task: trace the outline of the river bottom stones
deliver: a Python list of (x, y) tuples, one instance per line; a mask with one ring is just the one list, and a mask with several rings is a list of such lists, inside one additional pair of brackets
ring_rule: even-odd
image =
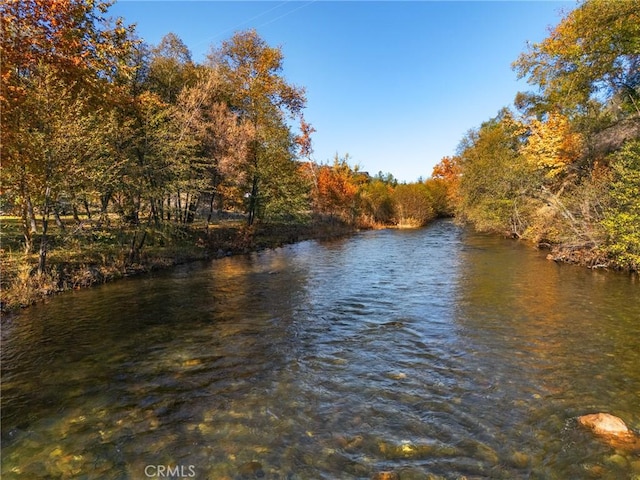
[(244, 464), (240, 466), (238, 470), (242, 478), (265, 478), (265, 473), (261, 463), (257, 461), (252, 461)]

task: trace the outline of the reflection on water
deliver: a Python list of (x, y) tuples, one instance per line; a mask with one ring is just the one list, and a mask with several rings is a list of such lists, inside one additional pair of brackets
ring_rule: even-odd
[(621, 416), (632, 428), (640, 429), (640, 291), (634, 277), (553, 264), (519, 243), (464, 232), (449, 222), (439, 222), (421, 231), (373, 231), (349, 239), (322, 243), (307, 242), (281, 249), (184, 267), (154, 277), (134, 279), (61, 296), (25, 312), (2, 330), (2, 478), (64, 478), (109, 479), (179, 477), (211, 479), (368, 479), (380, 472), (394, 472), (398, 479), (456, 478), (541, 479), (594, 478), (618, 479), (640, 477), (640, 452), (613, 449), (576, 426), (575, 416), (602, 410)]

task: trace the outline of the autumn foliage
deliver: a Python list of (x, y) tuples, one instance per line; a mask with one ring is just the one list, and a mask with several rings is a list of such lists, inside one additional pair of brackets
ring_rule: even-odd
[(460, 177), (462, 172), (461, 161), (459, 157), (452, 157), (448, 156), (442, 158), (440, 162), (433, 167), (432, 174), (432, 180), (441, 184), (445, 192), (445, 199), (442, 200), (442, 208), (447, 212), (452, 213), (452, 208), (458, 201)]
[(513, 64), (517, 74), (535, 87), (535, 91), (518, 93), (514, 101), (516, 110), (504, 109), (495, 117), (469, 132), (459, 145), (455, 173), (448, 158), (434, 169), (434, 178), (443, 178), (457, 193), (451, 197), (458, 217), (481, 229), (529, 239), (554, 249), (554, 258), (587, 263), (595, 267), (611, 265), (638, 271), (639, 257), (637, 226), (640, 184), (638, 180), (637, 147), (640, 140), (640, 49), (640, 0), (613, 2), (604, 0), (585, 0), (567, 14), (543, 41), (531, 45)]
[(152, 230), (162, 237), (196, 224), (207, 233), (217, 217), (236, 214), (247, 223), (327, 221), (357, 227), (422, 226), (438, 216), (455, 216), (478, 227), (549, 244), (586, 245), (631, 268), (637, 268), (637, 240), (633, 231), (638, 192), (635, 143), (640, 135), (639, 0), (620, 2), (587, 0), (565, 16), (544, 41), (530, 46), (513, 64), (519, 76), (526, 78), (536, 91), (519, 93), (513, 109), (506, 108), (463, 137), (455, 156), (442, 158), (426, 181), (400, 183), (389, 174), (372, 175), (349, 163), (348, 156), (324, 163), (313, 158), (313, 127), (305, 118), (306, 90), (287, 81), (283, 73), (283, 50), (268, 45), (255, 30), (237, 33), (212, 48), (206, 62), (195, 63), (186, 45), (175, 34), (168, 34), (156, 45), (147, 45), (125, 21), (108, 17), (110, 2), (77, 0), (7, 0), (0, 4), (1, 31), (0, 104), (2, 111), (2, 209), (20, 216), (25, 257), (37, 254), (39, 274), (47, 272), (47, 254), (51, 250), (50, 223), (66, 229), (62, 216), (72, 217), (75, 228), (65, 233), (63, 244), (78, 242), (81, 234), (93, 239), (105, 227), (119, 227), (129, 263), (139, 258)]
[(546, 177), (553, 178), (566, 173), (583, 155), (584, 147), (584, 141), (582, 136), (579, 132), (575, 131), (567, 117), (557, 112), (551, 112), (544, 121), (534, 118), (527, 124), (528, 132), (528, 138), (522, 148), (522, 152), (526, 159), (543, 172)]
[(344, 221), (351, 222), (354, 220), (356, 212), (356, 197), (359, 190), (355, 173), (348, 164), (346, 160), (340, 160), (336, 158), (333, 165), (322, 165), (315, 168), (314, 177), (313, 204), (314, 208), (319, 214), (330, 217), (337, 217)]
[(125, 59), (127, 50), (132, 46), (132, 27), (125, 27), (121, 20), (111, 23), (103, 17), (109, 6), (108, 2), (88, 2), (80, 0), (6, 0), (0, 8), (1, 29), (3, 33), (2, 50), (2, 89), (1, 96), (5, 116), (9, 114), (25, 100), (29, 93), (30, 85), (44, 69), (55, 71), (57, 76), (78, 88), (96, 89), (113, 80), (116, 75), (121, 76), (132, 71)]

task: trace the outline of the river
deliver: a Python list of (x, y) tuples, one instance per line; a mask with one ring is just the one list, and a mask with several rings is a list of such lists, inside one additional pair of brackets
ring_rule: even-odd
[(443, 220), (424, 229), (371, 231), (331, 242), (309, 241), (273, 250), (179, 267), (173, 270), (58, 296), (5, 322), (2, 329), (2, 479), (70, 478), (99, 479), (187, 478), (208, 479), (523, 479), (640, 479), (640, 453), (609, 446), (575, 423), (578, 415), (602, 411), (622, 417), (631, 428), (640, 431), (640, 286), (636, 276), (558, 264), (545, 260), (544, 254), (516, 241), (471, 233)]

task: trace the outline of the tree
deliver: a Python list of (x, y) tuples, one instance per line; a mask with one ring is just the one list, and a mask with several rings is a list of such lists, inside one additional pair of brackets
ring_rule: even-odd
[[(458, 156), (451, 157), (447, 156), (442, 158), (440, 162), (433, 167), (431, 179), (432, 178), (431, 186), (435, 190), (440, 190), (440, 186), (444, 187), (445, 193), (445, 198), (435, 203), (438, 215), (443, 216), (452, 216), (459, 202), (459, 188), (461, 173), (461, 160)], [(433, 193), (434, 201), (440, 197), (440, 195)]]
[(567, 173), (569, 167), (577, 162), (583, 155), (584, 143), (582, 135), (574, 131), (569, 120), (566, 116), (556, 112), (550, 112), (544, 122), (534, 117), (527, 125), (528, 133), (526, 142), (520, 150), (527, 160), (538, 169), (542, 171), (547, 179), (552, 180)]
[(74, 85), (74, 93), (82, 92), (103, 93), (109, 89), (116, 75), (121, 77), (127, 70), (130, 75), (133, 69), (124, 61), (132, 45), (133, 27), (125, 27), (121, 18), (113, 22), (103, 17), (111, 3), (106, 1), (57, 0), (6, 0), (0, 7), (0, 23), (3, 39), (1, 46), (2, 58), (1, 71), (2, 87), (0, 95), (6, 124), (12, 114), (28, 96), (43, 66), (50, 72), (54, 70), (60, 78)]
[(262, 166), (260, 176), (262, 185), (258, 192), (256, 217), (261, 219), (274, 220), (300, 220), (305, 218), (309, 211), (309, 195), (310, 185), (300, 173), (300, 165), (294, 161), (296, 144), (295, 140), (288, 129), (278, 128), (269, 135), (268, 147), (265, 153), (265, 161)]
[(73, 175), (74, 161), (86, 151), (77, 135), (85, 133), (94, 111), (119, 94), (117, 80), (131, 74), (133, 70), (127, 62), (133, 43), (131, 39), (133, 28), (123, 26), (121, 19), (112, 22), (101, 16), (107, 11), (109, 4), (101, 1), (91, 2), (76, 0), (45, 1), (39, 0), (9, 0), (0, 6), (0, 16), (3, 35), (2, 50), (0, 103), (3, 113), (2, 143), (3, 147), (3, 174), (13, 179), (16, 187), (10, 190), (14, 202), (21, 206), (26, 251), (31, 251), (35, 209), (42, 211), (42, 230), (39, 271), (43, 272), (46, 260), (48, 218), (55, 206), (55, 200), (61, 189), (61, 175)]
[[(178, 97), (173, 116), (178, 127), (180, 143), (192, 141), (192, 165), (194, 172), (188, 173), (184, 163), (176, 162), (176, 168), (183, 172), (177, 174), (183, 178), (185, 173), (189, 175), (197, 171), (198, 185), (194, 184), (190, 211), (193, 211), (201, 196), (208, 197), (209, 211), (207, 223), (211, 221), (215, 204), (222, 208), (224, 197), (223, 192), (237, 183), (245, 183), (243, 166), (248, 154), (248, 149), (254, 134), (252, 125), (246, 120), (240, 119), (237, 113), (232, 112), (225, 100), (223, 84), (217, 71), (209, 69), (202, 69), (202, 77), (194, 86), (184, 88)], [(185, 218), (189, 221), (193, 215), (189, 214)]]
[(357, 198), (359, 187), (356, 174), (348, 164), (348, 155), (342, 159), (336, 154), (333, 165), (322, 165), (317, 172), (317, 188), (314, 193), (313, 198), (314, 209), (320, 214), (329, 216), (332, 220), (336, 217), (347, 223), (353, 223), (357, 215)]
[(235, 34), (230, 40), (225, 42), (209, 56), (210, 65), (218, 71), (223, 81), (228, 85), (227, 100), (232, 112), (236, 113), (239, 119), (248, 121), (253, 127), (254, 136), (243, 164), (246, 182), (244, 186), (248, 201), (248, 224), (252, 224), (262, 209), (260, 204), (268, 198), (263, 193), (270, 190), (274, 192), (274, 182), (281, 181), (280, 175), (288, 175), (298, 169), (283, 168), (276, 172), (271, 163), (276, 160), (283, 161), (282, 166), (294, 160), (292, 153), (295, 149), (292, 143), (296, 141), (293, 136), (288, 134), (289, 128), (286, 123), (287, 118), (299, 118), (306, 101), (303, 89), (288, 84), (282, 75), (283, 55), (279, 48), (271, 47), (253, 30)]
[(158, 220), (158, 203), (162, 201), (166, 188), (174, 178), (175, 160), (182, 157), (183, 149), (177, 139), (169, 105), (162, 101), (158, 95), (148, 91), (144, 91), (138, 95), (133, 95), (130, 99), (130, 103), (123, 107), (117, 112), (114, 138), (109, 139), (112, 148), (110, 157), (120, 160), (117, 163), (119, 169), (113, 197), (122, 221), (132, 226), (139, 226), (142, 207), (148, 208), (149, 218)]
[(181, 91), (188, 86), (193, 86), (197, 80), (197, 69), (191, 58), (191, 52), (181, 39), (173, 33), (169, 33), (162, 38), (159, 44), (151, 49), (146, 82), (146, 87), (153, 92), (158, 94), (163, 101), (170, 104), (175, 104)]
[(479, 230), (506, 232), (514, 236), (521, 236), (530, 224), (532, 207), (534, 202), (530, 194), (538, 188), (539, 182), (534, 170), (524, 159), (520, 152), (522, 144), (522, 126), (514, 120), (510, 112), (504, 108), (498, 116), (485, 123), (477, 130), (469, 132), (459, 147), (459, 154), (462, 173), (459, 186), (459, 194), (458, 215), (476, 226)]
[(449, 186), (446, 181), (440, 178), (428, 178), (424, 183), (430, 199), (435, 216), (441, 218), (454, 216), (455, 207), (453, 202), (451, 200), (451, 196), (449, 190)]
[(586, 0), (575, 9), (567, 14), (542, 42), (531, 45), (526, 53), (521, 54), (513, 65), (519, 78), (527, 77), (529, 83), (537, 86), (542, 94), (542, 100), (554, 108), (561, 108), (569, 112), (577, 110), (587, 111), (594, 103), (603, 105), (618, 94), (624, 98), (624, 108), (629, 112), (638, 113), (638, 100), (640, 96), (640, 0), (627, 0), (620, 2), (605, 0)]
[(41, 234), (39, 272), (43, 273), (46, 261), (49, 217), (53, 213), (59, 221), (59, 202), (65, 194), (73, 193), (83, 182), (88, 160), (92, 158), (97, 142), (94, 133), (97, 127), (96, 117), (85, 114), (86, 106), (82, 98), (71, 99), (69, 93), (74, 87), (56, 77), (54, 72), (45, 72), (45, 67), (41, 65), (38, 85), (21, 103), (22, 109), (14, 114), (14, 118), (19, 120), (13, 130), (13, 142), (5, 148), (11, 161), (4, 173), (13, 187), (10, 191), (21, 208), (26, 252), (30, 252), (33, 247), (30, 224), (36, 217), (33, 206), (41, 213)]
[[(625, 268), (637, 269), (640, 247), (636, 228), (639, 224), (637, 193), (640, 187), (637, 176), (638, 140), (640, 123), (640, 0), (630, 0), (616, 3), (605, 0), (585, 0), (574, 10), (568, 13), (542, 42), (532, 45), (513, 65), (519, 76), (538, 88), (532, 92), (519, 93), (515, 99), (516, 106), (524, 115), (524, 120), (515, 120), (507, 110), (470, 133), (461, 141), (458, 153), (461, 172), (459, 179), (457, 214), (482, 230), (508, 231), (514, 236), (522, 236), (552, 244), (564, 244), (600, 252), (607, 251), (613, 260)], [(434, 177), (447, 178), (447, 164), (437, 166)]]
[(362, 213), (366, 218), (365, 219), (368, 223), (379, 224), (390, 224), (394, 221), (395, 208), (393, 199), (394, 181), (389, 177), (389, 182), (382, 179), (385, 178), (380, 171), (380, 174), (364, 184), (360, 189), (360, 201), (362, 208)]

